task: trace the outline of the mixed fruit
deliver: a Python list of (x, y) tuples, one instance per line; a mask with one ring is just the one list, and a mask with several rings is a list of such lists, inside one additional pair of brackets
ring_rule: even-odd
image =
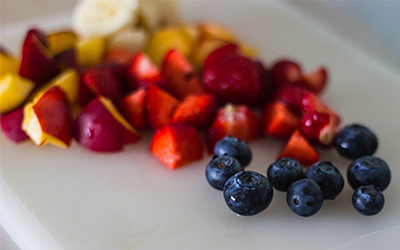
[[(254, 49), (240, 41), (232, 32), (214, 23), (181, 24), (173, 2), (125, 0), (112, 1), (102, 0), (83, 0), (77, 4), (73, 19), (73, 30), (47, 33), (39, 29), (29, 29), (24, 40), (20, 61), (1, 46), (0, 57), (0, 119), (2, 132), (11, 140), (18, 143), (29, 139), (39, 146), (50, 144), (69, 149), (73, 138), (83, 147), (96, 152), (113, 152), (123, 150), (125, 145), (138, 142), (141, 138), (140, 131), (151, 129), (155, 132), (150, 145), (151, 153), (172, 170), (202, 159), (204, 149), (215, 156), (207, 167), (207, 179), (214, 188), (224, 191), (225, 200), (232, 210), (243, 215), (253, 215), (267, 208), (273, 197), (273, 188), (288, 192), (288, 204), (297, 214), (311, 216), (322, 206), (323, 199), (334, 199), (343, 187), (343, 179), (332, 163), (320, 161), (316, 146), (335, 147), (340, 155), (356, 161), (348, 172), (350, 185), (355, 189), (360, 188), (353, 197), (353, 205), (365, 215), (370, 207), (368, 197), (377, 197), (374, 205), (382, 203), (381, 193), (390, 181), (390, 170), (379, 160), (359, 157), (373, 154), (377, 147), (377, 137), (362, 125), (346, 126), (339, 134), (340, 116), (320, 99), (319, 95), (326, 87), (328, 76), (327, 69), (321, 66), (310, 72), (304, 72), (299, 63), (292, 60), (279, 60), (268, 67), (255, 58)], [(250, 163), (252, 156), (247, 143), (263, 136), (269, 136), (287, 141), (274, 162), (268, 169), (267, 177), (243, 169)], [(303, 174), (302, 167), (309, 169)]]

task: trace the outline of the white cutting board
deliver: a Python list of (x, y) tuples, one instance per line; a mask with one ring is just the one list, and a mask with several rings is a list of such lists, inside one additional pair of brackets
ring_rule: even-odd
[[(206, 182), (204, 170), (211, 157), (205, 154), (204, 160), (174, 171), (162, 165), (148, 151), (151, 135), (147, 133), (139, 144), (128, 146), (124, 152), (107, 154), (92, 153), (74, 143), (69, 151), (50, 146), (38, 148), (31, 143), (16, 145), (9, 141), (1, 133), (1, 223), (21, 247), (28, 249), (271, 249), (397, 249), (400, 242), (400, 199), (399, 169), (400, 127), (400, 74), (387, 69), (384, 64), (369, 57), (306, 17), (301, 15), (286, 5), (267, 1), (186, 1), (181, 4), (183, 17), (187, 20), (196, 21), (214, 20), (225, 24), (237, 33), (242, 39), (258, 48), (262, 60), (268, 65), (278, 58), (287, 57), (296, 59), (303, 63), (305, 70), (310, 70), (321, 64), (327, 65), (330, 75), (330, 84), (322, 99), (341, 114), (345, 124), (356, 122), (364, 123), (377, 133), (380, 143), (376, 155), (388, 162), (392, 172), (392, 183), (384, 193), (386, 201), (383, 211), (378, 216), (366, 217), (358, 214), (350, 204), (352, 192), (347, 183), (341, 195), (333, 201), (326, 201), (319, 213), (309, 218), (297, 217), (286, 205), (284, 193), (275, 191), (274, 199), (267, 210), (253, 217), (238, 216), (229, 210), (223, 201), (222, 193), (211, 188)], [(263, 138), (249, 144), (255, 157), (248, 169), (265, 174), (268, 165), (273, 162), (283, 142), (269, 138)], [(18, 51), (25, 33), (30, 25), (22, 23), (2, 27), (2, 43), (14, 51)], [(31, 24), (38, 24), (43, 28), (67, 27), (71, 12), (58, 15), (51, 15), (32, 20)], [(349, 161), (342, 159), (332, 150), (320, 150), (322, 160), (331, 160), (344, 175)]]

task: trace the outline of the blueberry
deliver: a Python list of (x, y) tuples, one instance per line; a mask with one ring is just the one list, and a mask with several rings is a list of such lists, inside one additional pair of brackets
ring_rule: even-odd
[(218, 190), (222, 190), (226, 182), (229, 178), (235, 174), (244, 170), (239, 161), (232, 157), (224, 155), (225, 156), (214, 156), (206, 168), (206, 177), (209, 184), (213, 187)]
[(232, 137), (228, 136), (223, 139), (219, 141), (216, 145), (214, 150), (214, 154), (220, 156), (227, 154), (226, 155), (236, 158), (242, 165), (244, 167), (248, 166), (252, 159), (252, 154), (249, 147), (247, 143), (243, 141)]
[(319, 211), (323, 204), (324, 199), (322, 190), (320, 188), (313, 180), (309, 179), (301, 179), (291, 184), (288, 189), (286, 198), (289, 208), (295, 213), (299, 215), (304, 217), (308, 217), (313, 215)]
[(375, 134), (369, 129), (362, 125), (357, 124), (353, 124), (347, 126), (335, 136), (334, 141), (334, 147), (339, 154), (345, 158), (353, 160), (366, 155), (373, 155), (378, 147), (378, 140)]
[(271, 202), (273, 197), (273, 189), (268, 179), (264, 176), (258, 173), (250, 171), (242, 171), (229, 178), (224, 187), (223, 192), (224, 198), (227, 205), (232, 211), (240, 215), (248, 216), (257, 214), (261, 212), (267, 208)]
[(351, 162), (348, 167), (347, 172), (347, 177), (349, 185), (354, 189), (356, 189), (361, 186), (373, 185), (383, 191), (387, 188), (391, 180), (391, 173), (389, 167), (386, 162), (381, 159), (377, 157), (371, 156), (363, 156)]
[(280, 191), (287, 191), (287, 190), (291, 183), (298, 180), (303, 178), (304, 174), (301, 165), (295, 160), (291, 158), (280, 158), (270, 165), (267, 170), (267, 176), (269, 180), (274, 188)]
[(328, 199), (332, 200), (336, 198), (342, 190), (344, 186), (344, 180), (341, 174), (335, 166), (330, 162), (319, 161), (321, 162), (316, 163), (306, 170), (305, 177), (310, 179), (317, 183), (321, 189), (324, 195), (324, 199)]
[(384, 197), (382, 193), (379, 189), (372, 185), (367, 185), (369, 186), (362, 186), (356, 189), (353, 194), (352, 199), (352, 203), (357, 212), (358, 212), (363, 215), (375, 215), (379, 213), (382, 209), (384, 205)]

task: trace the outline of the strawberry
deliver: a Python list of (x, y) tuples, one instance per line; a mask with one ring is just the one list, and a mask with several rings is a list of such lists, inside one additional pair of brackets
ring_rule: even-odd
[(230, 54), (222, 60), (205, 68), (202, 75), (205, 90), (210, 93), (216, 96), (217, 100), (222, 103), (233, 102), (231, 103), (248, 104), (250, 105), (255, 103), (259, 94), (260, 85), (258, 77), (257, 69), (253, 61), (244, 56), (237, 54)]
[(311, 141), (317, 142), (322, 145), (327, 146), (331, 146), (334, 138), (337, 132), (336, 126), (335, 126), (330, 118), (330, 114), (322, 113), (316, 111), (312, 111), (303, 114), (301, 118), (300, 126), (300, 130), (305, 137)]
[(260, 137), (260, 126), (259, 121), (255, 114), (247, 107), (243, 105), (239, 105), (235, 106), (232, 104), (227, 104), (227, 105), (219, 109), (217, 113), (216, 117), (211, 126), (208, 130), (205, 138), (207, 147), (209, 153), (212, 154), (216, 143), (228, 135), (239, 139), (245, 141), (250, 141)]
[(292, 134), (285, 146), (283, 148), (277, 158), (292, 158), (296, 160), (303, 166), (309, 166), (319, 161), (319, 155), (306, 139), (302, 136), (300, 132), (296, 129)]
[(309, 92), (308, 90), (302, 87), (296, 86), (285, 86), (280, 88), (274, 93), (273, 99), (276, 103), (277, 102), (281, 103), (287, 107), (296, 114), (301, 115), (303, 110), (302, 109), (302, 103), (303, 97), (305, 93)]
[(204, 92), (202, 88), (198, 78), (194, 73), (194, 70), (192, 66), (180, 51), (173, 49), (168, 52), (162, 64), (162, 74), (165, 78), (165, 84), (161, 86), (169, 92), (181, 100), (187, 96), (193, 94), (203, 94)]
[(267, 103), (271, 98), (274, 91), (274, 89), (271, 81), (271, 77), (269, 72), (260, 61), (256, 61), (255, 64), (257, 70), (260, 87), (258, 88), (260, 89), (259, 94), (257, 100), (255, 104), (259, 107), (263, 107), (265, 103)]
[(198, 96), (192, 95), (186, 97), (178, 107), (175, 112), (172, 118), (171, 123), (182, 123), (191, 125), (199, 129), (204, 129), (208, 128), (215, 116), (217, 111), (217, 103), (215, 99), (212, 95), (200, 95)]
[(123, 64), (127, 66), (129, 66), (132, 61), (135, 54), (131, 52), (121, 48), (112, 48), (108, 50), (107, 50), (104, 57), (104, 61), (106, 62), (110, 62)]
[(264, 134), (277, 138), (289, 138), (298, 125), (299, 123), (299, 119), (286, 107), (283, 104), (276, 102), (269, 104), (267, 104), (263, 112), (263, 130)]
[(198, 131), (192, 126), (184, 124), (172, 124), (163, 127), (156, 132), (151, 143), (151, 151), (163, 164), (172, 169), (178, 168), (193, 162), (194, 161), (202, 159), (203, 155), (203, 145)]
[(303, 113), (307, 112), (316, 111), (322, 113), (326, 113), (330, 115), (330, 119), (332, 119), (332, 123), (336, 126), (340, 123), (340, 117), (325, 104), (314, 94), (310, 92), (308, 92), (303, 95), (301, 105)]
[(173, 114), (178, 106), (180, 102), (174, 97), (165, 91), (153, 85), (148, 88), (148, 91), (146, 105), (150, 127), (156, 130), (160, 128), (165, 125), (169, 124)]
[(133, 58), (129, 66), (128, 73), (129, 78), (131, 87), (133, 89), (139, 88), (139, 87), (147, 89), (150, 85), (157, 85), (161, 84), (164, 80), (161, 74), (159, 69), (155, 66), (147, 55), (142, 52), (138, 52)]
[(237, 45), (233, 44), (228, 44), (216, 49), (208, 55), (205, 61), (204, 62), (204, 67), (211, 67), (215, 64), (216, 64), (222, 60), (226, 57), (232, 54), (237, 54), (239, 53), (239, 49)]
[(302, 85), (306, 87), (315, 93), (320, 93), (325, 86), (326, 85), (328, 76), (327, 75), (327, 70), (323, 67), (318, 67), (318, 68), (311, 72), (305, 75), (303, 75), (298, 85)]
[(299, 81), (301, 79), (302, 75), (302, 71), (300, 65), (296, 62), (289, 60), (283, 60), (276, 62), (271, 69), (271, 75), (275, 85), (278, 87), (280, 87), (288, 85), (292, 85)]
[(146, 128), (147, 124), (146, 109), (146, 100), (147, 94), (146, 90), (141, 88), (127, 95), (122, 101), (122, 112), (126, 119), (134, 128), (138, 130), (142, 130)]

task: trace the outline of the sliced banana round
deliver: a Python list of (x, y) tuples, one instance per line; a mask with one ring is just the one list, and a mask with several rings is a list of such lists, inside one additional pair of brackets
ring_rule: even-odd
[(87, 38), (94, 37), (106, 37), (122, 29), (130, 26), (133, 27), (137, 22), (138, 18), (139, 4), (138, 0), (81, 0), (76, 6), (73, 14), (72, 23), (72, 27), (77, 34), (81, 37)]
[(139, 0), (140, 17), (140, 21), (143, 26), (151, 32), (154, 32), (164, 27), (169, 26), (173, 26), (181, 24), (181, 19), (179, 13), (177, 2), (174, 0)]

